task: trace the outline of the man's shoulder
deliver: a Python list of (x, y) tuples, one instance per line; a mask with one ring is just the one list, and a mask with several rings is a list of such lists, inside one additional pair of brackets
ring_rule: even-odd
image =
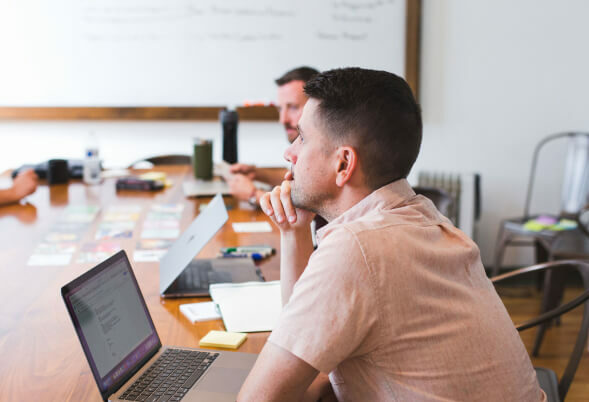
[(429, 206), (417, 199), (392, 208), (387, 208), (375, 209), (353, 220), (347, 221), (344, 223), (333, 225), (325, 234), (340, 234), (343, 232), (348, 232), (358, 236), (380, 231), (403, 231), (405, 226), (412, 226), (419, 227), (437, 225), (448, 222), (436, 211), (430, 209)]

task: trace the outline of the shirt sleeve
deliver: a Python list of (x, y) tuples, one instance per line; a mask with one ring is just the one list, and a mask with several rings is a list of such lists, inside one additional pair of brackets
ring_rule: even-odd
[(374, 278), (367, 265), (361, 248), (354, 234), (343, 227), (334, 231), (324, 238), (319, 247), (311, 256), (307, 266), (295, 285), (289, 302), (285, 305), (278, 322), (269, 338), (270, 342), (287, 350), (322, 372), (329, 373), (340, 363), (347, 358), (367, 353), (372, 345), (367, 340), (374, 331), (377, 320), (377, 296)]

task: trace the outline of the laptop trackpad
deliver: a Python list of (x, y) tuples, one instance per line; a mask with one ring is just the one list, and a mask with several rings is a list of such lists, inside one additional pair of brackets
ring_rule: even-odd
[(225, 393), (232, 393), (236, 395), (239, 391), (246, 378), (249, 373), (249, 369), (227, 368), (219, 368), (211, 367), (208, 372), (202, 380), (202, 381), (197, 384), (196, 390), (201, 391)]

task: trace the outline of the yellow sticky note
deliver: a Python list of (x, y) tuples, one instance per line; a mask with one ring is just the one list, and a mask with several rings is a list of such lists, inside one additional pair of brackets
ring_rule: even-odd
[(202, 347), (214, 347), (236, 349), (244, 342), (248, 335), (244, 333), (238, 333), (212, 330), (201, 339), (199, 345)]
[(153, 171), (155, 172), (148, 172), (140, 175), (139, 177), (144, 180), (149, 180), (160, 181), (165, 183), (166, 179), (166, 173), (162, 172), (157, 172)]

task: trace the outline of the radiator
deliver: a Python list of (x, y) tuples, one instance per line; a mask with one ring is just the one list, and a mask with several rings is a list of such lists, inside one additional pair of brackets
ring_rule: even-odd
[(448, 218), (469, 237), (474, 239), (476, 235), (476, 224), (480, 217), (481, 210), (480, 187), (480, 175), (476, 173), (450, 173), (421, 171), (418, 175), (418, 186), (431, 187), (435, 187), (445, 190), (453, 199)]

